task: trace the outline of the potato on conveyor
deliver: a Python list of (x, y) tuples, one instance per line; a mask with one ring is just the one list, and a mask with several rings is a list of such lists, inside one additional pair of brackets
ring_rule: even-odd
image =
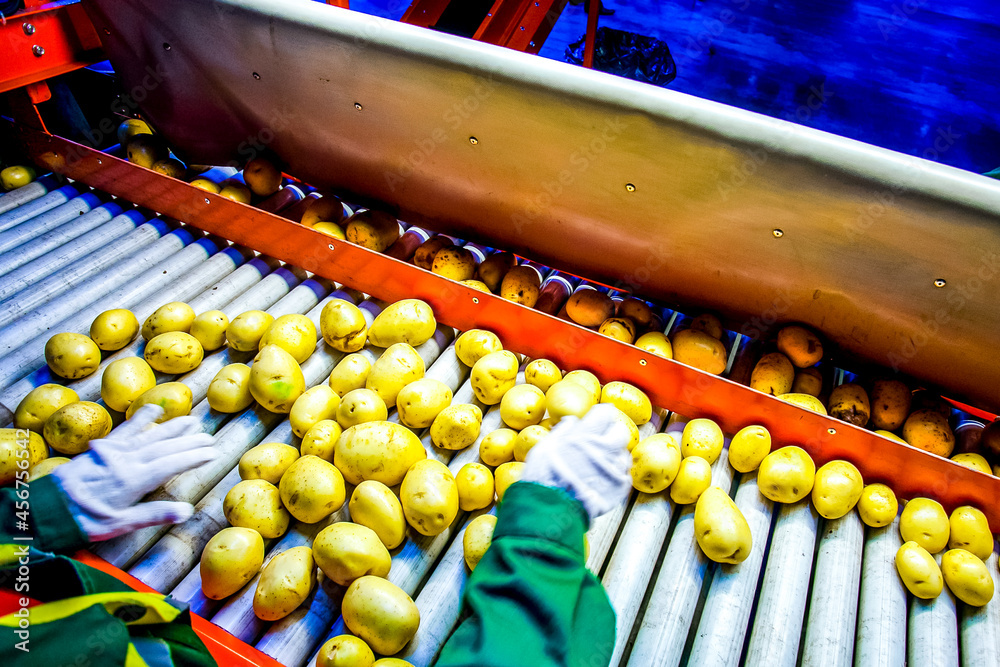
[(515, 386), (518, 368), (518, 359), (512, 352), (504, 350), (490, 353), (478, 360), (474, 365), (471, 372), (470, 380), (475, 396), (483, 403), (487, 405), (495, 405), (500, 403), (505, 393)]
[(500, 413), (502, 421), (512, 429), (521, 430), (539, 423), (543, 418), (546, 408), (546, 400), (544, 392), (539, 388), (531, 384), (524, 384), (514, 386), (504, 394), (500, 404)]
[(753, 544), (753, 538), (748, 524), (742, 513), (727, 493), (718, 487), (710, 487), (701, 494), (696, 503), (694, 518), (694, 529), (696, 541), (706, 557), (716, 562), (734, 564), (743, 562), (750, 554)]
[(459, 499), (459, 505), (462, 510), (467, 512), (488, 507), (493, 502), (495, 491), (495, 486), (493, 474), (486, 466), (475, 462), (464, 464), (455, 477)]
[(949, 457), (954, 449), (955, 443), (955, 436), (949, 425), (948, 419), (933, 409), (921, 409), (910, 414), (903, 426), (902, 437), (909, 444), (913, 446), (943, 457)]
[(257, 445), (243, 454), (238, 463), (238, 470), (241, 480), (261, 479), (277, 486), (285, 472), (300, 456), (299, 450), (290, 445), (276, 442), (270, 442)]
[(640, 441), (631, 451), (632, 465), (630, 471), (633, 487), (642, 492), (653, 494), (663, 491), (671, 485), (678, 474), (682, 459), (679, 447), (671, 433), (657, 433)]
[(155, 311), (144, 321), (141, 331), (142, 337), (148, 341), (161, 334), (174, 331), (188, 332), (196, 316), (195, 312), (188, 304), (181, 302), (171, 302), (162, 306)]
[(389, 248), (399, 237), (399, 225), (397, 219), (387, 212), (369, 209), (354, 214), (347, 222), (345, 226), (347, 241), (377, 252), (382, 252)]
[(598, 331), (602, 334), (628, 344), (632, 344), (636, 335), (636, 326), (629, 318), (613, 317), (605, 320), (600, 326)]
[(672, 341), (673, 358), (680, 362), (712, 374), (719, 375), (726, 369), (727, 361), (727, 355), (725, 347), (721, 341), (703, 332), (686, 329), (674, 334)]
[(81, 401), (66, 405), (53, 413), (45, 422), (42, 434), (46, 443), (56, 451), (67, 456), (72, 456), (88, 450), (90, 440), (104, 438), (112, 429), (112, 420), (105, 407), (93, 402)]
[[(18, 470), (27, 471), (47, 460), (48, 450), (42, 436), (33, 431), (26, 433), (19, 429), (5, 428), (0, 430), (0, 485), (12, 484), (17, 478)], [(20, 468), (17, 462), (26, 460), (21, 453), (26, 450), (28, 454), (27, 458), (28, 468)]]
[(418, 299), (405, 299), (388, 305), (374, 320), (367, 333), (369, 342), (376, 346), (386, 348), (398, 343), (405, 343), (415, 347), (424, 343), (434, 335), (437, 325), (433, 311), (427, 303)]
[(498, 466), (494, 472), (495, 488), (498, 502), (502, 502), (505, 491), (508, 487), (519, 480), (523, 473), (524, 462), (511, 461)]
[(750, 385), (753, 389), (775, 396), (789, 393), (793, 383), (795, 371), (792, 364), (785, 355), (779, 352), (773, 352), (762, 356), (754, 368), (751, 376)]
[(317, 656), (316, 667), (371, 667), (375, 662), (375, 657), (373, 652), (363, 640), (352, 635), (344, 634), (329, 639), (321, 648)]
[(301, 368), (292, 355), (277, 345), (266, 345), (256, 357), (250, 373), (250, 391), (255, 400), (269, 411), (279, 413), (288, 413), (298, 398), (305, 390), (305, 381)]
[(534, 447), (548, 435), (549, 430), (539, 425), (534, 425), (527, 427), (520, 431), (514, 441), (514, 460), (520, 462), (524, 462), (530, 450)]
[(40, 434), (48, 417), (57, 410), (66, 405), (79, 401), (79, 397), (73, 389), (61, 385), (48, 383), (41, 385), (33, 389), (23, 398), (15, 409), (14, 418), (14, 427), (20, 429), (27, 429)]
[(454, 246), (454, 242), (450, 237), (443, 235), (436, 235), (423, 243), (414, 251), (413, 262), (415, 265), (428, 271), (432, 269), (434, 258), (439, 251), (446, 247)]
[(817, 470), (813, 487), (811, 492), (813, 504), (818, 514), (828, 520), (838, 519), (849, 513), (855, 506), (859, 500), (863, 491), (864, 483), (861, 474), (853, 464), (847, 461), (835, 460), (825, 464)]
[(289, 419), (294, 434), (301, 438), (318, 422), (324, 420), (335, 419), (341, 400), (339, 396), (326, 384), (320, 384), (307, 390), (296, 399), (289, 414)]
[(376, 653), (387, 655), (398, 653), (415, 635), (420, 622), (420, 615), (415, 603), (402, 589), (383, 578), (369, 575), (360, 577), (349, 586), (342, 603), (342, 613), (345, 624), (350, 631), (365, 641)]
[(106, 367), (102, 376), (101, 389), (101, 396), (107, 406), (113, 410), (120, 412), (126, 412), (134, 400), (156, 385), (156, 377), (153, 370), (143, 358), (137, 357), (127, 357), (113, 362)]
[(358, 389), (347, 393), (341, 401), (337, 411), (336, 418), (339, 425), (344, 429), (368, 422), (378, 422), (385, 421), (388, 416), (388, 410), (386, 404), (376, 392), (370, 389)]
[(688, 505), (696, 502), (700, 497), (711, 485), (711, 466), (704, 458), (697, 456), (682, 459), (677, 474), (669, 488), (669, 494), (672, 501), (680, 505)]
[(228, 364), (217, 373), (209, 385), (207, 392), (207, 399), (212, 409), (225, 413), (232, 413), (239, 412), (251, 405), (254, 400), (249, 388), (250, 374), (250, 367), (244, 364)]
[(588, 327), (597, 327), (614, 314), (615, 304), (607, 294), (594, 289), (580, 288), (570, 296), (566, 304), (566, 312), (573, 322)]
[(823, 349), (822, 342), (813, 332), (806, 328), (798, 325), (782, 327), (777, 336), (777, 347), (779, 351), (786, 355), (795, 367), (802, 369), (813, 366), (823, 359)]
[(910, 412), (912, 397), (912, 392), (904, 383), (898, 380), (889, 380), (883, 379), (874, 381), (870, 397), (871, 423), (877, 429), (895, 431), (903, 425)]
[(479, 562), (491, 545), (492, 537), (497, 521), (497, 516), (486, 514), (473, 519), (466, 528), (463, 537), (463, 554), (465, 562), (470, 571), (474, 571)]
[(278, 486), (282, 503), (291, 515), (300, 522), (312, 524), (322, 520), (342, 507), (346, 498), (346, 488), (342, 474), (333, 464), (316, 456), (306, 455), (298, 458), (287, 468), (281, 478)]
[(240, 314), (230, 322), (226, 330), (226, 336), (229, 346), (236, 351), (245, 352), (258, 351), (260, 339), (274, 321), (273, 316), (260, 310), (251, 310)]
[(209, 540), (202, 552), (200, 563), (201, 587), (206, 597), (215, 600), (221, 600), (237, 592), (259, 572), (264, 560), (264, 545), (262, 536), (255, 530), (239, 527), (228, 527), (221, 530)]
[(950, 519), (939, 502), (926, 498), (914, 498), (907, 502), (900, 516), (899, 530), (904, 541), (914, 541), (933, 555), (946, 548), (950, 537)]
[(385, 578), (389, 573), (391, 565), (391, 557), (386, 547), (372, 529), (356, 523), (341, 521), (326, 527), (317, 534), (312, 545), (313, 556), (319, 569), (330, 579), (341, 586), (348, 586), (360, 577), (368, 575)]
[(429, 378), (422, 378), (404, 386), (397, 396), (396, 406), (400, 422), (411, 428), (427, 428), (432, 424), (439, 413), (450, 405), (453, 397), (451, 389), (444, 383), (438, 380)]
[(90, 338), (81, 334), (73, 333), (58, 333), (49, 338), (44, 349), (45, 360), (51, 371), (58, 376), (68, 379), (79, 379), (90, 375), (98, 369), (101, 361), (101, 351), (97, 344)]
[(611, 381), (602, 388), (600, 402), (612, 404), (631, 418), (636, 425), (640, 426), (648, 422), (652, 415), (652, 407), (650, 401), (645, 392), (630, 384), (618, 381)]
[(342, 398), (350, 391), (364, 388), (371, 369), (371, 363), (364, 355), (355, 353), (344, 357), (331, 372), (328, 383), (333, 390)]
[(129, 309), (114, 309), (100, 313), (93, 322), (90, 329), (90, 336), (102, 351), (116, 351), (128, 345), (139, 332), (139, 324), (135, 316)]
[(191, 410), (193, 396), (189, 387), (181, 382), (168, 382), (152, 387), (133, 401), (126, 412), (126, 418), (130, 418), (139, 408), (148, 403), (159, 405), (165, 412), (157, 421), (161, 423), (170, 419), (189, 414)]
[(803, 394), (807, 394), (817, 398), (822, 391), (823, 385), (823, 379), (821, 371), (817, 368), (806, 368), (796, 372), (790, 393)]
[(773, 501), (789, 504), (797, 502), (810, 494), (814, 485), (816, 470), (815, 463), (806, 451), (796, 446), (785, 446), (773, 451), (766, 456), (758, 468), (758, 486), (762, 495)]
[(307, 599), (316, 582), (315, 565), (311, 549), (304, 546), (289, 549), (273, 557), (261, 573), (253, 599), (253, 608), (256, 616), (265, 621), (274, 621), (283, 618), (293, 612)]
[(206, 351), (212, 351), (223, 348), (227, 344), (226, 333), (229, 323), (229, 319), (224, 312), (217, 310), (210, 310), (196, 316), (191, 325), (189, 333), (196, 338)]
[(673, 352), (672, 345), (668, 337), (661, 332), (655, 331), (650, 331), (639, 337), (634, 343), (636, 347), (652, 354), (669, 359), (673, 359)]
[(411, 466), (426, 458), (426, 452), (419, 438), (403, 425), (382, 421), (358, 424), (345, 430), (335, 445), (334, 463), (348, 483), (356, 485), (368, 479), (373, 479), (391, 487), (402, 482)]
[(356, 486), (349, 501), (349, 511), (352, 521), (372, 529), (387, 549), (394, 549), (406, 539), (406, 522), (400, 501), (385, 484), (374, 480), (366, 480)]
[(282, 180), (282, 173), (268, 158), (259, 157), (249, 160), (243, 170), (243, 176), (246, 184), (253, 193), (261, 197), (266, 197), (272, 195), (280, 189)]
[(265, 538), (277, 538), (284, 534), (290, 521), (290, 515), (282, 504), (278, 487), (262, 479), (251, 479), (239, 482), (226, 494), (223, 504), (224, 515), (231, 525), (256, 530)]
[(528, 363), (525, 369), (525, 379), (526, 383), (536, 386), (544, 393), (554, 384), (562, 379), (562, 372), (555, 363), (546, 359), (535, 359)]
[(477, 361), (488, 354), (503, 350), (502, 344), (498, 337), (493, 332), (481, 329), (471, 329), (464, 332), (456, 339), (454, 347), (456, 355), (461, 362), (470, 367), (474, 366)]
[(941, 571), (945, 583), (955, 596), (970, 607), (981, 607), (987, 604), (993, 597), (995, 584), (984, 562), (977, 556), (963, 549), (951, 549), (942, 556)]
[(426, 459), (415, 462), (407, 471), (400, 487), (400, 498), (404, 514), (408, 524), (422, 535), (431, 536), (437, 535), (444, 531), (455, 519), (459, 510), (458, 489), (453, 475), (446, 465), (434, 459)]
[(301, 314), (286, 314), (275, 319), (267, 329), (258, 343), (258, 348), (262, 349), (268, 345), (277, 345), (287, 352), (300, 364), (304, 363), (315, 350), (317, 341), (317, 334), (314, 323), (307, 317)]
[(860, 427), (864, 427), (869, 422), (871, 411), (869, 399), (863, 387), (854, 383), (844, 383), (834, 388), (830, 395), (828, 405), (829, 415)]
[(187, 333), (179, 331), (174, 331), (160, 334), (149, 340), (145, 348), (144, 357), (151, 368), (162, 373), (171, 374), (184, 374), (198, 367), (204, 359), (204, 351), (197, 339)]
[(924, 548), (914, 541), (907, 541), (898, 550), (895, 559), (896, 568), (902, 582), (912, 595), (921, 599), (934, 599), (943, 591), (943, 578), (940, 568), (931, 555)]
[(477, 271), (477, 276), (487, 287), (492, 293), (497, 293), (501, 286), (503, 280), (509, 271), (513, 269), (517, 264), (517, 258), (511, 253), (504, 251), (500, 251), (492, 254), (479, 264)]
[(430, 271), (434, 273), (456, 281), (461, 281), (473, 279), (476, 273), (476, 263), (475, 258), (471, 251), (463, 247), (449, 246), (441, 249), (435, 254)]
[(485, 436), (480, 443), (480, 458), (486, 465), (495, 467), (514, 460), (514, 446), (518, 433), (510, 428), (501, 428), (493, 431)]
[(412, 346), (406, 343), (397, 343), (387, 348), (373, 365), (366, 379), (366, 388), (376, 392), (382, 400), (386, 406), (395, 405), (399, 393), (404, 386), (423, 377), (425, 370), (424, 361)]
[(641, 332), (646, 331), (652, 326), (656, 318), (656, 316), (651, 307), (646, 302), (633, 297), (627, 297), (618, 304), (616, 315), (620, 318), (626, 318), (634, 323), (636, 329)]
[(481, 410), (478, 406), (470, 404), (453, 404), (443, 409), (435, 418), (430, 428), (431, 439), (434, 445), (443, 449), (454, 450), (461, 450), (473, 444), (479, 436), (483, 416)]
[(532, 266), (514, 266), (505, 274), (501, 283), (499, 293), (505, 299), (525, 306), (530, 308), (535, 306), (539, 298), (541, 282), (537, 271)]
[(302, 439), (299, 450), (301, 455), (315, 455), (331, 463), (334, 459), (334, 451), (336, 443), (343, 431), (339, 423), (334, 420), (328, 419), (319, 421), (310, 428)]

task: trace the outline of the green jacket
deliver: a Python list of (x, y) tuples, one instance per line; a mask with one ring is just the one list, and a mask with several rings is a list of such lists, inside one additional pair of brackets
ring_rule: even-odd
[(615, 614), (606, 593), (597, 578), (585, 567), (584, 538), (589, 520), (581, 504), (561, 490), (532, 483), (518, 482), (509, 487), (498, 509), (498, 518), (491, 545), (468, 581), (463, 600), (463, 613), (468, 614), (444, 645), (435, 664), (439, 667), (488, 667), (539, 666), (603, 667), (609, 664), (615, 641)]
[[(138, 593), (111, 576), (64, 556), (52, 555), (52, 551), (71, 551), (87, 545), (87, 539), (69, 512), (67, 500), (54, 477), (43, 477), (17, 489), (0, 489), (0, 597), (17, 610), (0, 618), (0, 665), (125, 665), (129, 667), (204, 666), (217, 664), (191, 626), (187, 607), (155, 593)], [(43, 603), (20, 612), (30, 599)]]

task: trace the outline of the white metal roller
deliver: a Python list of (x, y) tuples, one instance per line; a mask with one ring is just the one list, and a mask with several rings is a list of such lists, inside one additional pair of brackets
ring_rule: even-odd
[(892, 523), (882, 528), (867, 528), (863, 556), (854, 661), (857, 667), (876, 665), (887, 667), (903, 667), (906, 663), (907, 617), (907, 592), (898, 576), (895, 566), (895, 556), (902, 542), (899, 532), (899, 516)]
[[(171, 283), (176, 283), (181, 293), (195, 293), (207, 287), (231, 272), (246, 260), (245, 249), (227, 248), (219, 252), (214, 251), (215, 245), (206, 239), (202, 239), (140, 274), (116, 290), (78, 309), (68, 317), (52, 324), (50, 328), (0, 360), (0, 384), (6, 387), (44, 364), (43, 355), (46, 342), (53, 333), (69, 331), (87, 334), (95, 316), (110, 308), (127, 308), (142, 301), (155, 293), (162, 293), (170, 288)], [(182, 275), (184, 280), (178, 280), (178, 275)]]
[[(4, 253), (28, 241), (77, 218), (81, 217), (102, 205), (100, 201), (93, 193), (86, 193), (60, 206), (25, 220), (17, 225), (6, 228), (0, 232), (0, 253)], [(105, 214), (108, 219), (114, 216)]]
[(251, 259), (237, 269), (231, 274), (208, 289), (193, 297), (187, 302), (197, 315), (211, 310), (220, 310), (230, 304), (256, 286), (266, 276), (277, 267), (278, 263), (275, 259), (263, 256), (259, 256)]
[(850, 667), (853, 660), (864, 538), (864, 525), (855, 510), (838, 519), (826, 521), (822, 529), (815, 563), (811, 595), (802, 652), (801, 667)]
[[(960, 648), (962, 667), (979, 667), (993, 663), (1000, 659), (1000, 600), (995, 592), (993, 599), (984, 607), (972, 607), (963, 603), (960, 612)], [(996, 588), (1000, 587), (1000, 568), (998, 568), (998, 555), (996, 548), (985, 563)]]
[(807, 498), (790, 505), (781, 505), (778, 511), (765, 569), (746, 658), (745, 665), (759, 667), (771, 667), (794, 666), (797, 659), (803, 619), (807, 605), (819, 517), (812, 505), (811, 498)]
[[(284, 266), (274, 270), (256, 285), (220, 309), (231, 320), (235, 319), (238, 315), (248, 310), (257, 309), (267, 310), (278, 300), (306, 279), (306, 274), (302, 270)], [(270, 262), (276, 261), (268, 258)]]
[[(945, 584), (941, 594), (932, 600), (925, 600), (910, 596), (907, 633), (907, 665), (932, 665), (936, 667), (959, 667), (958, 619), (956, 599)], [(934, 558), (940, 566), (941, 554), (937, 554)]]
[(739, 662), (763, 561), (774, 503), (760, 494), (755, 473), (745, 473), (739, 483), (735, 501), (750, 526), (754, 545), (748, 558), (740, 564), (717, 566), (702, 613), (688, 663), (702, 667), (726, 666), (735, 667)]
[(40, 197), (36, 198), (0, 214), (0, 231), (4, 231), (32, 218), (66, 203), (79, 196), (81, 192), (86, 192), (86, 187), (81, 184), (79, 187), (74, 185), (67, 185)]
[(0, 215), (36, 200), (47, 194), (57, 187), (58, 181), (53, 175), (47, 175), (23, 186), (0, 195)]
[(144, 216), (137, 210), (124, 211), (117, 203), (108, 203), (97, 208), (10, 250), (0, 254), (0, 275), (4, 275), (19, 267), (75, 241), (77, 242), (88, 241), (91, 247), (96, 248), (124, 233), (109, 231), (107, 223), (114, 219), (132, 221), (132, 225), (125, 229), (131, 229), (145, 221)]
[[(685, 643), (691, 628), (699, 598), (711, 561), (701, 552), (694, 535), (694, 505), (688, 505), (681, 510), (672, 533), (664, 559), (656, 575), (656, 581), (643, 614), (638, 632), (627, 664), (636, 667), (651, 665), (662, 667), (676, 667), (680, 662)], [(728, 464), (728, 456), (724, 453), (712, 467), (712, 484), (723, 489), (732, 489), (734, 469)]]

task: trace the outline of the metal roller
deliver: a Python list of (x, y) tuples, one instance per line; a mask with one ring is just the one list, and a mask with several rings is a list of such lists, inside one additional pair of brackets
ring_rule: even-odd
[[(907, 639), (907, 665), (932, 665), (936, 667), (959, 667), (958, 619), (956, 598), (945, 584), (941, 594), (930, 600), (919, 599), (911, 595), (908, 616)], [(940, 566), (941, 554), (936, 554), (935, 559)]]
[(59, 181), (54, 175), (50, 174), (18, 188), (0, 195), (0, 215), (38, 199), (59, 186)]
[[(62, 205), (31, 218), (17, 225), (0, 232), (0, 253), (4, 253), (66, 224), (84, 217), (92, 212), (101, 210), (102, 201), (94, 194), (88, 192)], [(111, 207), (100, 212), (97, 216), (102, 223), (121, 212), (121, 207), (111, 203)], [(94, 224), (89, 220), (85, 225)]]
[(67, 185), (47, 194), (6, 212), (0, 214), (0, 232), (10, 229), (28, 220), (69, 202), (79, 196), (81, 192), (86, 192), (87, 188), (82, 185)]
[[(993, 600), (983, 607), (973, 607), (961, 604), (960, 621), (961, 659), (962, 667), (978, 667), (989, 664), (1000, 656), (1000, 605), (995, 594)], [(986, 566), (996, 586), (1000, 582), (1000, 568), (998, 568), (998, 556), (996, 548), (987, 560)]]
[(857, 625), (859, 591), (861, 578), (864, 525), (856, 512), (852, 511), (839, 519), (825, 521), (821, 533), (815, 563), (811, 596), (804, 638), (801, 665), (805, 667), (851, 667), (854, 651), (854, 638)]
[(906, 664), (907, 618), (907, 592), (898, 576), (895, 566), (895, 556), (902, 542), (899, 532), (899, 516), (892, 523), (882, 528), (867, 528), (863, 556), (854, 661), (856, 667), (863, 667), (876, 664), (886, 667), (901, 667)]

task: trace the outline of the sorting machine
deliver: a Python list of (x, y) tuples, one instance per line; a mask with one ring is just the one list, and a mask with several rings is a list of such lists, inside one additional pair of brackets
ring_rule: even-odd
[[(440, 323), (436, 336), (418, 348), (430, 376), (449, 385), (457, 402), (475, 403), (466, 368), (451, 346), (457, 333), (473, 327), (494, 330), (510, 350), (640, 386), (658, 408), (640, 435), (679, 430), (688, 418), (711, 416), (730, 434), (753, 422), (768, 426), (777, 445), (800, 444), (820, 463), (841, 457), (855, 463), (868, 481), (885, 481), (903, 498), (932, 496), (949, 508), (973, 503), (1000, 529), (1000, 480), (751, 390), (744, 384), (758, 344), (781, 322), (803, 321), (824, 333), (848, 369), (864, 374), (888, 367), (938, 389), (967, 409), (987, 416), (1000, 408), (1000, 371), (993, 344), (1000, 316), (991, 282), (1000, 266), (1000, 186), (983, 177), (693, 98), (500, 48), (311, 2), (95, 0), (82, 4), (106, 54), (151, 123), (183, 157), (205, 164), (227, 164), (266, 147), (299, 182), (257, 208), (239, 204), (45, 131), (36, 114), (3, 121), (2, 134), (51, 174), (0, 198), (0, 401), (5, 417), (35, 385), (62, 381), (43, 365), (44, 340), (57, 331), (87, 332), (94, 317), (105, 309), (129, 307), (141, 321), (166, 301), (187, 301), (196, 311), (304, 313), (318, 325), (323, 304), (348, 299), (372, 319), (387, 302), (414, 296), (430, 302)], [(617, 614), (614, 665), (1000, 665), (1000, 601), (972, 609), (945, 592), (931, 602), (909, 597), (894, 569), (899, 524), (867, 529), (855, 513), (827, 522), (807, 502), (776, 506), (758, 492), (755, 474), (737, 474), (722, 456), (713, 466), (713, 483), (731, 490), (754, 535), (752, 555), (735, 567), (708, 562), (693, 539), (693, 507), (675, 506), (666, 494), (634, 493), (627, 503), (592, 524), (588, 567), (601, 577)], [(224, 348), (179, 379), (193, 390), (195, 416), (216, 439), (219, 458), (173, 479), (151, 496), (193, 502), (196, 514), (182, 525), (136, 530), (77, 556), (136, 585), (169, 594), (192, 605), (196, 626), (221, 664), (308, 665), (326, 638), (345, 632), (336, 590), (320, 587), (298, 611), (272, 624), (256, 619), (251, 606), (255, 581), (226, 601), (211, 601), (201, 594), (198, 559), (210, 536), (226, 525), (221, 500), (238, 480), (238, 457), (259, 442), (297, 443), (286, 418), (257, 407), (232, 416), (212, 411), (204, 398), (211, 379), (231, 358)], [(706, 309), (723, 314), (730, 362), (722, 378), (655, 356), (559, 318), (560, 307), (581, 281), (616, 294), (632, 293), (662, 303), (667, 334)], [(411, 534), (393, 559), (389, 578), (414, 598), (422, 616), (418, 634), (399, 656), (417, 665), (429, 665), (458, 619), (462, 587), (468, 575), (461, 548), (464, 526), (483, 511), (460, 514), (450, 529), (432, 538)], [(546, 279), (539, 308), (530, 309), (442, 278), (406, 262), (419, 241), (443, 232), (482, 248), (511, 250), (534, 262)], [(407, 232), (383, 255), (294, 224), (307, 184), (335, 190), (350, 204), (392, 206)], [(318, 525), (297, 524), (267, 545), (268, 557), (310, 541), (322, 526), (349, 518), (346, 506)], [(308, 386), (324, 382), (341, 355), (322, 342), (302, 367)], [(457, 453), (437, 449), (419, 432), (428, 452), (455, 471), (478, 458), (478, 444)], [(83, 400), (99, 400), (101, 370), (69, 384)], [(482, 406), (482, 436), (502, 425), (498, 407)], [(142, 353), (141, 339), (101, 362)], [(986, 563), (995, 581), (1000, 580), (996, 550)], [(236, 170), (220, 168), (207, 176), (223, 179)]]

